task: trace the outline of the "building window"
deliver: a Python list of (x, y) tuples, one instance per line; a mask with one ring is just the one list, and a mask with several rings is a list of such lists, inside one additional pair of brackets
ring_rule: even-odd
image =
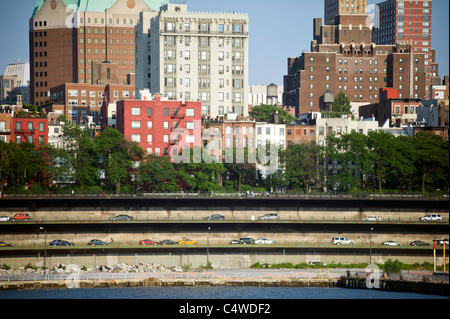
[(140, 121), (132, 121), (131, 126), (132, 129), (140, 129), (141, 125), (140, 126)]
[(135, 142), (140, 143), (141, 141), (141, 135), (139, 134), (132, 134), (131, 139), (134, 143)]

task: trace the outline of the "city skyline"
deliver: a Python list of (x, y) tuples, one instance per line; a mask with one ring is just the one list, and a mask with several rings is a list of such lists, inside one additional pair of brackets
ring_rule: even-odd
[[(287, 58), (299, 56), (303, 51), (309, 52), (312, 38), (313, 18), (324, 18), (324, 1), (284, 0), (274, 5), (272, 1), (266, 0), (255, 1), (251, 0), (242, 1), (232, 0), (226, 2), (206, 0), (187, 0), (188, 11), (197, 12), (226, 12), (231, 11), (248, 14), (250, 22), (249, 73), (249, 85), (253, 85), (274, 83), (278, 85), (283, 85), (283, 77), (287, 72)], [(0, 73), (4, 70), (8, 64), (19, 61), (29, 62), (29, 52), (28, 21), (32, 13), (37, 0), (20, 0), (0, 4), (0, 43), (8, 50), (3, 50), (0, 56)], [(442, 0), (433, 0), (433, 18), (431, 47), (436, 50), (436, 60), (439, 64), (439, 76), (449, 75), (449, 21), (448, 16), (449, 2)], [(368, 0), (368, 5), (382, 2), (374, 0)], [(296, 30), (301, 30), (296, 34), (292, 32)]]

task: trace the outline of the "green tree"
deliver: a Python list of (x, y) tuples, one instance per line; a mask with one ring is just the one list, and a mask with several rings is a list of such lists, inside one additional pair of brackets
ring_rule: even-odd
[(449, 140), (445, 141), (439, 136), (425, 132), (419, 132), (412, 138), (415, 149), (417, 155), (415, 164), (420, 178), (420, 189), (423, 195), (428, 190), (433, 192), (436, 188), (443, 189), (448, 189), (449, 183)]
[(237, 182), (237, 190), (240, 194), (242, 184), (250, 184), (254, 185), (256, 177), (256, 158), (254, 153), (250, 152), (248, 148), (243, 149), (239, 149), (233, 148), (231, 153), (231, 149), (225, 150), (225, 166), (229, 174), (230, 179)]
[(335, 98), (333, 103), (332, 110), (334, 112), (345, 112), (347, 113), (351, 111), (350, 99), (347, 96), (344, 91), (340, 91), (338, 95)]
[(278, 111), (280, 123), (289, 123), (296, 120), (296, 118), (288, 113), (287, 111), (282, 108), (279, 108), (275, 106), (271, 105), (258, 105), (260, 106), (255, 106), (249, 114), (252, 117), (257, 121), (260, 122), (272, 122), (273, 120), (273, 115)]
[(35, 144), (26, 142), (18, 144), (11, 142), (10, 143), (0, 142), (0, 189), (3, 193), (7, 185), (8, 191), (17, 192), (23, 191), (25, 187), (31, 187), (34, 185), (39, 188), (47, 190), (50, 184), (51, 176), (49, 169), (49, 163), (45, 145), (36, 146)]
[(121, 133), (115, 129), (107, 127), (98, 135), (93, 139), (95, 153), (103, 160), (102, 166), (105, 172), (107, 186), (110, 186), (114, 188), (116, 193), (119, 194), (121, 186), (128, 180), (130, 180), (135, 167), (135, 162), (139, 163), (142, 159), (144, 155), (143, 149), (136, 143), (127, 141)]
[(291, 189), (304, 189), (308, 193), (311, 187), (319, 185), (321, 173), (319, 169), (320, 162), (323, 157), (323, 149), (321, 146), (304, 143), (302, 144), (292, 144), (285, 149), (280, 151), (280, 163), (284, 169), (286, 179)]
[(217, 191), (221, 190), (222, 175), (226, 172), (225, 165), (221, 162), (217, 162), (214, 158), (198, 147), (194, 147), (189, 150), (189, 160), (180, 163), (176, 165), (181, 182), (184, 186), (185, 189), (196, 191)]
[(148, 191), (152, 192), (159, 191), (178, 191), (179, 187), (176, 183), (177, 176), (178, 174), (173, 164), (167, 156), (146, 155), (137, 171), (137, 186), (144, 191)]
[(410, 176), (415, 172), (412, 150), (406, 143), (402, 143), (402, 139), (397, 138), (393, 135), (385, 132), (377, 132), (373, 131), (368, 133), (368, 147), (371, 152), (374, 165), (374, 174), (378, 182), (378, 189), (381, 196), (383, 184), (387, 182), (389, 177), (394, 178)]
[(338, 190), (343, 191), (350, 191), (355, 190), (359, 187), (364, 188), (367, 175), (372, 173), (373, 164), (370, 153), (367, 147), (368, 136), (354, 132), (348, 134), (344, 134), (338, 137), (332, 135), (327, 137), (327, 156), (332, 164), (329, 165), (328, 182)]
[(58, 165), (53, 167), (57, 175), (69, 177), (75, 180), (77, 186), (81, 188), (99, 185), (99, 157), (94, 149), (94, 145), (90, 130), (87, 130), (78, 125), (74, 125), (69, 123), (65, 123), (62, 128), (62, 148), (52, 148), (51, 153), (53, 159), (53, 163)]

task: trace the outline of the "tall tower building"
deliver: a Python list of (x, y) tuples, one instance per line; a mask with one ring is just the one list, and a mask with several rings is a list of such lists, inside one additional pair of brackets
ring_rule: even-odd
[(214, 118), (231, 113), (248, 116), (248, 34), (249, 22), (248, 15), (236, 13), (220, 13), (188, 12), (186, 4), (167, 4), (161, 8), (160, 13), (144, 12), (140, 14), (140, 21), (136, 29), (136, 90), (142, 90), (148, 88), (152, 94), (160, 94), (170, 100), (201, 101), (202, 105), (202, 116)]
[(365, 15), (367, 10), (367, 0), (325, 0), (324, 5), (324, 21), (325, 25), (333, 25), (337, 15), (346, 15), (350, 14), (361, 15)]
[(379, 10), (379, 28), (374, 28), (374, 42), (377, 44), (412, 44), (414, 53), (423, 53), (425, 60), (425, 69), (426, 77), (425, 86), (426, 98), (428, 98), (428, 94), (431, 83), (433, 58), (431, 47), (432, 1), (430, 0), (407, 1), (393, 0), (388, 0), (378, 4)]
[(304, 52), (300, 56), (288, 58), (288, 71), (284, 78), (284, 85), (283, 104), (285, 108), (295, 108), (297, 114), (327, 110), (334, 99), (340, 92), (344, 92), (352, 104), (354, 113), (358, 113), (358, 105), (378, 103), (380, 90), (387, 87), (398, 90), (400, 98), (410, 98), (419, 99), (425, 97), (425, 89), (424, 54), (415, 52), (412, 44), (374, 44), (372, 34), (373, 30), (372, 25), (368, 25), (369, 15), (339, 14), (335, 19), (335, 24), (322, 26), (320, 18), (314, 19), (313, 39), (310, 52)]
[(148, 12), (159, 10), (159, 5), (169, 1), (138, 0), (38, 0), (29, 23), (31, 98), (31, 104), (44, 105), (50, 101), (50, 88), (66, 83), (79, 83), (94, 84), (92, 74), (96, 64), (108, 61), (117, 65), (117, 78), (120, 84), (126, 83), (127, 75), (135, 71), (135, 59), (134, 28), (139, 20), (139, 12), (143, 11)]

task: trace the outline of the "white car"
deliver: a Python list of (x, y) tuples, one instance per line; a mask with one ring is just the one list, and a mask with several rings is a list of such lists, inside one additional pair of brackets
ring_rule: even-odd
[(11, 217), (7, 216), (0, 216), (0, 222), (3, 221), (3, 222), (6, 221), (10, 221), (11, 219)]
[(385, 241), (381, 244), (383, 245), (390, 246), (400, 246), (400, 243), (393, 241)]
[(337, 245), (342, 245), (340, 244), (347, 245), (354, 245), (355, 243), (355, 242), (346, 238), (342, 237), (333, 237), (332, 240), (332, 244)]
[(369, 216), (364, 218), (363, 217), (363, 221), (381, 221), (381, 218), (380, 218), (376, 216)]
[(272, 240), (265, 238), (260, 238), (256, 240), (255, 239), (255, 244), (259, 244), (274, 245), (276, 242)]
[(425, 216), (420, 218), (419, 220), (422, 221), (442, 221), (442, 216), (439, 214), (429, 214)]

